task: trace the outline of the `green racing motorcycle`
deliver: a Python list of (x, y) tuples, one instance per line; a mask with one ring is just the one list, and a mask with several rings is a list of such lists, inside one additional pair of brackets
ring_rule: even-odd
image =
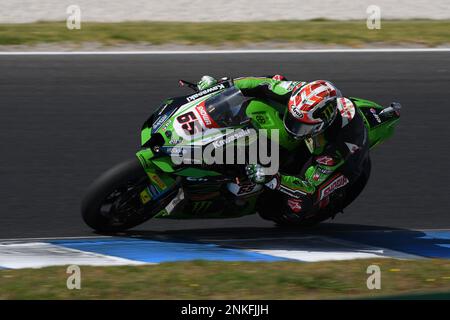
[[(290, 150), (306, 144), (290, 137), (284, 128), (282, 119), (286, 106), (246, 97), (234, 86), (232, 81), (225, 79), (211, 88), (198, 92), (195, 84), (180, 79), (180, 84), (191, 88), (196, 92), (190, 95), (167, 99), (150, 117), (143, 125), (141, 133), (141, 148), (133, 158), (110, 169), (91, 184), (82, 202), (81, 209), (83, 219), (88, 226), (99, 232), (119, 232), (136, 226), (152, 218), (191, 219), (222, 218), (234, 218), (257, 213), (256, 206), (258, 197), (264, 196), (264, 186), (254, 184), (245, 179), (241, 165), (230, 165), (180, 164), (174, 163), (173, 154), (183, 154), (195, 147), (216, 144), (224, 145), (230, 141), (228, 131), (233, 128), (234, 136), (245, 136), (250, 128), (267, 132), (268, 137), (273, 130), (278, 130), (277, 142), (280, 147)], [(367, 100), (350, 97), (358, 112), (362, 115), (369, 134), (369, 147), (372, 149), (390, 137), (399, 118), (399, 105), (392, 105), (386, 108)], [(329, 214), (321, 214), (318, 209), (315, 215), (305, 217), (303, 225), (308, 226), (333, 217)], [(202, 131), (209, 125), (215, 128), (205, 135)]]

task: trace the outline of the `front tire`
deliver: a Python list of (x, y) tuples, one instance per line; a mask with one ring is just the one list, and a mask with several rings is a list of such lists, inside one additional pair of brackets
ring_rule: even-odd
[[(145, 172), (137, 158), (132, 159), (117, 165), (103, 174), (89, 186), (81, 205), (82, 218), (87, 225), (96, 231), (109, 233), (123, 231), (138, 225), (149, 219), (152, 216), (144, 213), (149, 209), (144, 207), (140, 200), (140, 192), (148, 185), (149, 180)], [(152, 208), (154, 213), (158, 208)]]

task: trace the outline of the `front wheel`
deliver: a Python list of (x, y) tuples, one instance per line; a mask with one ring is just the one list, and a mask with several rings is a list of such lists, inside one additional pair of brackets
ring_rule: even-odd
[(81, 211), (84, 222), (90, 227), (99, 232), (119, 232), (136, 226), (146, 221), (157, 213), (162, 209), (163, 202), (151, 201), (144, 205), (141, 200), (140, 193), (148, 186), (149, 180), (146, 173), (137, 158), (122, 163), (112, 168), (99, 177), (88, 189), (81, 205)]

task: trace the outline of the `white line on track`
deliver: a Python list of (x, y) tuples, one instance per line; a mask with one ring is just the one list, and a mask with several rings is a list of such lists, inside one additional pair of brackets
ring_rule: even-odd
[[(350, 241), (333, 237), (321, 235), (310, 235), (306, 236), (297, 236), (276, 238), (272, 237), (257, 238), (237, 239), (203, 240), (209, 243), (221, 244), (224, 243), (228, 246), (243, 250), (249, 250), (261, 253), (305, 261), (336, 260), (361, 258), (371, 258), (376, 257), (381, 258), (392, 257), (402, 259), (422, 259), (424, 257), (374, 245), (369, 245), (355, 241)], [(272, 241), (270, 246), (267, 248), (263, 245), (258, 245), (261, 243)]]
[(416, 52), (450, 52), (450, 48), (393, 48), (363, 49), (353, 49), (349, 48), (347, 49), (279, 49), (257, 50), (191, 50), (169, 51), (46, 51), (20, 51), (0, 52), (0, 55), (12, 56), (17, 55), (178, 55), (201, 54), (243, 54), (266, 53), (275, 53), (279, 54), (290, 53), (296, 54), (303, 53), (394, 53), (399, 52), (403, 53)]
[(49, 240), (61, 240), (80, 239), (95, 239), (110, 238), (113, 236), (75, 236), (71, 237), (48, 237), (28, 238), (8, 238), (0, 239), (0, 242), (9, 241), (30, 241)]
[(109, 255), (93, 252), (70, 248), (43, 242), (31, 242), (27, 243), (10, 243), (0, 244), (0, 265), (9, 269), (32, 268), (38, 268), (50, 266), (58, 266), (75, 264), (80, 265), (107, 266), (118, 265), (140, 265), (145, 264), (145, 262), (124, 258), (117, 256)]

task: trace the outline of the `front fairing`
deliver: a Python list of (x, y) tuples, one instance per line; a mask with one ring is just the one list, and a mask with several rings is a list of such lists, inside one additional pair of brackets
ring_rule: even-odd
[(159, 136), (160, 143), (158, 148), (161, 153), (168, 155), (176, 148), (185, 148), (189, 146), (203, 146), (223, 137), (230, 129), (242, 128), (248, 126), (250, 120), (245, 113), (245, 104), (248, 99), (242, 95), (243, 94), (228, 81), (213, 88), (188, 96), (168, 100), (160, 107), (144, 125), (141, 136), (142, 147), (153, 147), (152, 143), (155, 139), (155, 136)]
[(165, 145), (176, 145), (181, 141), (184, 135), (180, 130), (177, 130), (177, 123), (176, 119), (181, 115), (190, 111), (198, 105), (212, 96), (216, 95), (233, 85), (229, 82), (224, 82), (209, 89), (201, 91), (191, 95), (168, 99), (164, 102), (162, 106), (144, 123), (141, 134), (141, 144), (143, 148), (153, 135), (158, 133), (161, 134), (165, 141)]
[[(215, 111), (216, 119), (220, 122), (219, 116), (224, 114), (219, 110), (226, 110), (220, 104), (224, 99), (220, 99), (221, 93), (229, 91), (235, 92), (240, 90), (234, 90), (231, 82), (225, 82), (203, 91), (198, 92), (192, 95), (176, 98), (166, 100), (163, 104), (144, 124), (141, 134), (141, 138), (142, 150), (137, 154), (143, 164), (151, 162), (164, 172), (169, 172), (182, 175), (187, 175), (183, 171), (175, 170), (170, 159), (172, 155), (194, 148), (202, 147), (224, 136), (230, 127), (219, 126), (214, 119), (206, 115), (207, 109)], [(214, 175), (218, 174), (207, 170), (201, 170), (202, 172), (195, 172), (196, 175)], [(241, 106), (245, 99), (241, 94), (238, 98), (233, 100), (235, 104)], [(236, 118), (231, 127), (238, 127), (241, 123)], [(141, 160), (144, 157), (148, 157), (146, 161)], [(213, 110), (215, 105), (219, 107)], [(187, 129), (193, 129), (190, 133)]]

